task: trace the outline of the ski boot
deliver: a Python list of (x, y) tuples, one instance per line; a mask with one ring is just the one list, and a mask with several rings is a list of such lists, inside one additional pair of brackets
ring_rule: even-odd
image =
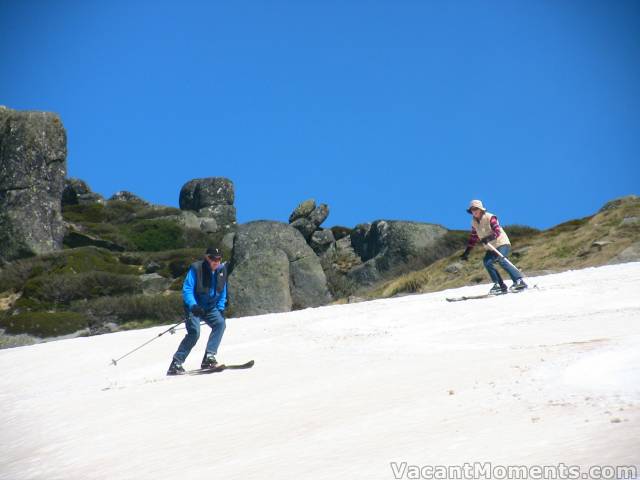
[(175, 359), (173, 359), (171, 363), (167, 372), (167, 375), (182, 375), (186, 373), (185, 369), (183, 368), (182, 364)]
[(201, 369), (214, 369), (220, 366), (215, 357), (213, 354), (205, 354), (201, 364)]
[(489, 292), (489, 295), (498, 295), (505, 294), (509, 291), (507, 287), (504, 283), (500, 284), (499, 283), (495, 283)]
[(518, 278), (513, 284), (510, 288), (509, 290), (512, 292), (518, 292), (528, 288), (528, 285), (524, 282), (522, 278)]

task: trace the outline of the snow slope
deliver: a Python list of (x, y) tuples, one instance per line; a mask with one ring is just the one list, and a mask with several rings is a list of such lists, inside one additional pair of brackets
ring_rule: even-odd
[[(640, 262), (551, 275), (530, 280), (541, 288), (519, 294), (457, 303), (445, 302), (447, 296), (484, 293), (489, 285), (348, 305), (230, 320), (218, 359), (230, 364), (255, 359), (255, 368), (202, 376), (170, 377), (163, 375), (183, 334), (163, 336), (113, 367), (108, 362), (153, 337), (167, 327), (60, 341), (0, 351), (0, 479), (393, 479), (390, 461), (419, 465), (456, 465), (475, 461), (506, 465), (601, 465), (640, 465)], [(204, 348), (204, 334), (186, 364), (197, 368)]]

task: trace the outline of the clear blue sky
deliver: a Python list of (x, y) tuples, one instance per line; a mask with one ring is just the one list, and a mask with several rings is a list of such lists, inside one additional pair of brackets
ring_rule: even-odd
[(631, 193), (640, 194), (640, 1), (430, 1), (376, 0), (206, 1), (0, 1), (0, 104), (17, 109), (58, 111), (68, 132), (68, 174), (86, 180), (94, 190), (106, 196), (124, 188), (156, 203), (177, 206), (179, 190), (188, 179), (222, 175), (234, 180), (239, 221), (285, 219), (298, 202), (310, 197), (329, 204), (332, 212), (325, 225), (348, 225), (383, 218), (434, 222), (453, 228), (468, 228), (469, 218), (464, 209), (471, 198), (481, 198), (505, 225), (515, 223), (546, 227), (595, 212), (606, 200)]

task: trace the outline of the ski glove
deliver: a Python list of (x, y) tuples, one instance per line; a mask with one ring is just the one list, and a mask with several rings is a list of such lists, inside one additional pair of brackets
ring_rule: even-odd
[(464, 261), (468, 261), (469, 253), (470, 255), (471, 248), (467, 247), (464, 252), (460, 257), (460, 259)]
[(486, 245), (487, 244), (491, 241), (496, 239), (497, 238), (495, 234), (491, 234), (486, 236), (481, 239), (481, 242)]
[(191, 311), (195, 316), (200, 317), (204, 317), (206, 313), (204, 309), (200, 306), (196, 304), (191, 307)]

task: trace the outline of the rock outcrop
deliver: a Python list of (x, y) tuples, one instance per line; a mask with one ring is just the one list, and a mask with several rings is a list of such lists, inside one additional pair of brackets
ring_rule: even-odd
[(0, 106), (0, 259), (10, 260), (33, 255), (51, 252), (61, 248), (64, 234), (64, 228), (61, 212), (61, 201), (66, 175), (66, 158), (67, 152), (66, 133), (61, 121), (57, 114), (45, 112), (14, 111)]
[(71, 205), (84, 205), (98, 203), (104, 203), (104, 198), (100, 195), (92, 191), (91, 190), (86, 182), (80, 179), (74, 178), (69, 178), (65, 180), (65, 186), (62, 193), (62, 206)]
[(112, 195), (109, 199), (109, 201), (115, 201), (135, 203), (147, 206), (151, 206), (151, 204), (137, 195), (131, 192), (127, 191), (118, 191)]
[(181, 210), (192, 211), (199, 217), (214, 220), (206, 223), (203, 229), (211, 233), (232, 231), (236, 226), (236, 210), (234, 206), (235, 196), (233, 182), (227, 178), (219, 177), (210, 177), (191, 180), (183, 186), (180, 192), (179, 202)]
[(268, 221), (257, 221), (238, 226), (234, 241), (233, 256), (230, 268), (229, 289), (234, 304), (234, 316), (244, 316), (275, 312), (284, 312), (292, 310), (323, 305), (331, 301), (324, 272), (316, 255), (297, 230), (284, 223)]
[(300, 203), (291, 214), (289, 218), (290, 225), (301, 233), (309, 244), (315, 232), (320, 229), (320, 225), (325, 221), (329, 214), (329, 207), (325, 204), (321, 204), (317, 206), (314, 199), (309, 199)]
[(400, 272), (422, 268), (438, 259), (450, 254), (456, 249), (446, 242), (447, 229), (438, 225), (415, 222), (378, 220), (370, 224), (358, 225), (351, 234), (351, 242), (354, 249), (363, 262), (348, 272), (348, 276), (354, 280), (360, 285), (370, 285)]

